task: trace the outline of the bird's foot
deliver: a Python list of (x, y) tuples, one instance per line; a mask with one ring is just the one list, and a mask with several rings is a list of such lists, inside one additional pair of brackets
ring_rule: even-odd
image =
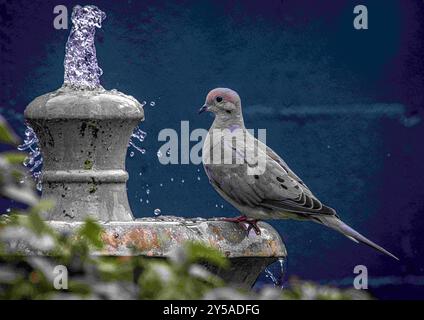
[(237, 223), (242, 226), (243, 230), (244, 229), (248, 234), (252, 228), (258, 236), (259, 234), (260, 236), (261, 232), (260, 229), (257, 224), (259, 220), (249, 218), (244, 215), (232, 218), (223, 218), (220, 220), (224, 221)]

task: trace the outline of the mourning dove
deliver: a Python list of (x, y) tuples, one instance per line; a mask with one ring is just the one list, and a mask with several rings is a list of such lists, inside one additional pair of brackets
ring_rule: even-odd
[(371, 241), (341, 221), (335, 210), (323, 204), (288, 166), (282, 158), (270, 148), (255, 138), (245, 127), (243, 119), (240, 96), (234, 91), (226, 88), (216, 88), (207, 95), (205, 103), (198, 113), (209, 111), (215, 115), (215, 119), (204, 142), (202, 153), (202, 159), (205, 171), (211, 184), (222, 197), (241, 212), (242, 216), (235, 218), (225, 218), (225, 220), (247, 224), (260, 235), (260, 229), (256, 224), (258, 220), (275, 219), (293, 219), (305, 221), (313, 221), (331, 228), (341, 233), (355, 242), (361, 242), (397, 260), (398, 258), (380, 246)]

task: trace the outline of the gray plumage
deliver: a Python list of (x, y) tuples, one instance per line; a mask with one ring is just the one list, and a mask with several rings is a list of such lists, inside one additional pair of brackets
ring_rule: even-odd
[[(305, 184), (272, 149), (263, 144), (246, 130), (243, 119), (240, 98), (236, 92), (230, 89), (218, 88), (211, 91), (206, 98), (206, 102), (199, 112), (208, 111), (215, 113), (215, 119), (205, 140), (202, 158), (205, 170), (211, 184), (220, 195), (247, 217), (255, 219), (292, 219), (313, 221), (324, 225), (340, 232), (355, 242), (361, 242), (398, 260), (398, 258), (383, 248), (363, 236), (341, 221), (335, 210), (323, 204), (311, 191)], [(262, 170), (256, 174), (248, 173), (256, 167), (259, 161), (264, 161)], [(256, 154), (256, 158), (248, 157)]]

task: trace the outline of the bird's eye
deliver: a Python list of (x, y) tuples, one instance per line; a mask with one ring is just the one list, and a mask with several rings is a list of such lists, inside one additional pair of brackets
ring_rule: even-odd
[(217, 102), (221, 102), (223, 99), (223, 98), (219, 96), (215, 98), (217, 99), (216, 100)]

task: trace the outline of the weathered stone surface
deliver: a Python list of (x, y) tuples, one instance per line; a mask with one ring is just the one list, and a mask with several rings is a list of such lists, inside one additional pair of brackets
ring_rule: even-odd
[(45, 220), (81, 221), (89, 216), (102, 221), (132, 221), (133, 217), (128, 202), (126, 190), (127, 173), (125, 169), (125, 159), (128, 143), (133, 130), (144, 117), (143, 109), (136, 99), (113, 90), (107, 91), (102, 89), (92, 90), (72, 90), (65, 87), (53, 92), (42, 95), (29, 104), (25, 111), (25, 117), (39, 138), (41, 152), (43, 157), (42, 198), (55, 201), (55, 208), (44, 214)]
[[(231, 222), (221, 221), (217, 218), (206, 220), (202, 218), (186, 219), (180, 217), (165, 216), (156, 218), (145, 218), (130, 222), (115, 222), (101, 223), (104, 230), (102, 237), (105, 247), (103, 251), (94, 252), (95, 255), (116, 256), (127, 256), (140, 255), (153, 259), (166, 259), (174, 249), (182, 245), (187, 241), (196, 241), (201, 242), (218, 250), (230, 260), (230, 267), (222, 270), (205, 263), (206, 268), (230, 283), (246, 287), (252, 286), (260, 273), (269, 265), (280, 258), (285, 258), (287, 254), (286, 249), (278, 233), (269, 224), (262, 222), (257, 223), (261, 230), (261, 235), (257, 235), (254, 231), (248, 233), (239, 225)], [(48, 224), (57, 231), (70, 237), (81, 226), (83, 222), (49, 221)], [(9, 249), (13, 251), (17, 250), (28, 255), (43, 255), (43, 250), (30, 248), (26, 239), (18, 240), (8, 241)]]
[[(97, 254), (124, 256), (132, 255), (135, 249), (137, 254), (155, 257), (165, 257), (176, 247), (187, 241), (199, 241), (217, 249), (229, 258), (248, 257), (283, 257), (287, 255), (285, 247), (275, 229), (263, 221), (258, 224), (261, 230), (261, 235), (257, 235), (252, 229), (249, 234), (237, 224), (216, 219), (186, 219), (178, 217), (165, 217), (164, 219), (158, 218), (145, 218), (130, 222), (110, 222), (101, 224), (105, 231), (102, 238), (105, 244), (105, 250)], [(71, 232), (80, 226), (80, 222), (49, 221), (49, 224), (55, 229), (61, 232)]]
[[(105, 244), (105, 250), (96, 254), (115, 256), (143, 255), (152, 258), (166, 258), (172, 250), (188, 241), (199, 241), (219, 250), (228, 258), (231, 263), (229, 269), (218, 269), (212, 266), (206, 265), (206, 268), (220, 276), (227, 281), (239, 285), (248, 287), (252, 286), (260, 273), (270, 264), (280, 258), (285, 258), (287, 254), (286, 248), (276, 230), (268, 224), (263, 222), (257, 223), (261, 230), (261, 235), (257, 235), (252, 229), (248, 234), (239, 224), (221, 221), (217, 218), (206, 220), (201, 218), (187, 219), (179, 217), (163, 216), (164, 217), (138, 219), (132, 222), (111, 222), (101, 224), (105, 231), (102, 237)], [(55, 229), (61, 232), (71, 233), (80, 226), (80, 222), (52, 221), (48, 223)]]

